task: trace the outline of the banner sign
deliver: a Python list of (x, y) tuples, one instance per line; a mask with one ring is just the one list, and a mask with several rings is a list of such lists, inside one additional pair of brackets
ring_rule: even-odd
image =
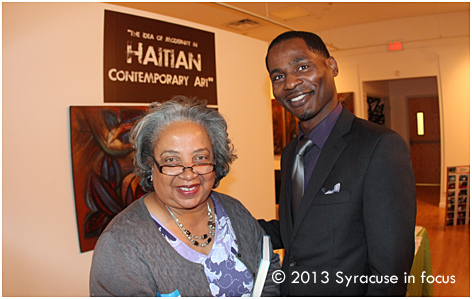
[(183, 95), (207, 100), (209, 105), (217, 105), (215, 49), (214, 33), (147, 18), (105, 10), (104, 47), (104, 103), (130, 102), (137, 103), (163, 102), (176, 95)]

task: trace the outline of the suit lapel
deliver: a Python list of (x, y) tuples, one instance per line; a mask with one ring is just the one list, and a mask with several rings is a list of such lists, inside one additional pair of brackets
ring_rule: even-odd
[(289, 244), (291, 240), (291, 234), (293, 227), (292, 215), (291, 206), (291, 193), (289, 188), (290, 184), (290, 173), (292, 157), (293, 157), (295, 149), (296, 141), (292, 140), (287, 146), (284, 151), (281, 162), (282, 172), (280, 191), (279, 214), (281, 235), (285, 248), (290, 248)]
[(324, 145), (319, 157), (318, 161), (315, 167), (303, 196), (300, 207), (293, 225), (292, 239), (295, 235), (307, 213), (314, 201), (317, 194), (326, 180), (332, 169), (343, 151), (348, 144), (343, 135), (347, 134), (350, 130), (353, 119), (356, 117), (344, 107), (343, 110), (335, 126), (331, 132), (329, 137)]

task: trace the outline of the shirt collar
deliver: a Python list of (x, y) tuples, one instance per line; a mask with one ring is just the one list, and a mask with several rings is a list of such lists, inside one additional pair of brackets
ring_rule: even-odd
[(304, 133), (299, 124), (299, 141), (302, 136), (306, 135), (317, 147), (321, 149), (324, 145), (342, 111), (343, 107), (339, 101), (334, 110), (323, 120), (314, 128), (307, 134)]

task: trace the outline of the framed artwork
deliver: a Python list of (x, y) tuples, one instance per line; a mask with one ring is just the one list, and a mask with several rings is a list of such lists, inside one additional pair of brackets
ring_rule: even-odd
[(385, 125), (385, 117), (384, 104), (383, 100), (377, 97), (375, 97), (367, 96), (368, 110), (368, 120), (374, 123), (381, 125)]
[(338, 101), (340, 101), (344, 107), (345, 107), (351, 112), (354, 114), (354, 93), (352, 92), (349, 92), (345, 93), (338, 93)]
[(134, 123), (145, 114), (148, 106), (104, 106), (100, 107), (80, 106), (70, 106), (71, 148), (74, 191), (80, 250), (84, 252), (94, 249), (97, 239), (114, 216), (120, 212), (139, 197), (145, 194), (133, 172), (133, 164), (132, 160), (134, 151), (129, 142), (129, 132)]
[(293, 115), (289, 113), (274, 99), (272, 101), (272, 110), (273, 128), (274, 150), (274, 155), (281, 155), (283, 149), (293, 138), (297, 136), (298, 130), (298, 121)]
[(285, 112), (283, 108), (276, 100), (272, 100), (272, 111), (273, 129), (274, 151), (274, 155), (280, 155), (285, 145), (284, 138), (285, 125), (284, 124), (284, 116)]

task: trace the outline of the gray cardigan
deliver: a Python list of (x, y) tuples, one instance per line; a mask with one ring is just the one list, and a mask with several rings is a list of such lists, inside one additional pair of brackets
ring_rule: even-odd
[[(145, 205), (142, 197), (133, 203), (116, 216), (101, 235), (96, 245), (93, 257), (90, 278), (90, 296), (156, 296), (157, 292), (161, 294), (169, 294), (178, 289), (181, 296), (212, 296), (203, 266), (189, 261), (176, 252), (158, 230)], [(213, 191), (213, 193), (224, 207), (231, 221), (239, 246), (237, 256), (244, 263), (255, 279), (261, 257), (261, 238), (264, 233), (262, 229), (247, 209), (237, 200), (229, 196)], [(272, 272), (280, 268), (278, 255), (273, 254), (262, 296), (280, 296), (279, 285), (272, 281)]]

